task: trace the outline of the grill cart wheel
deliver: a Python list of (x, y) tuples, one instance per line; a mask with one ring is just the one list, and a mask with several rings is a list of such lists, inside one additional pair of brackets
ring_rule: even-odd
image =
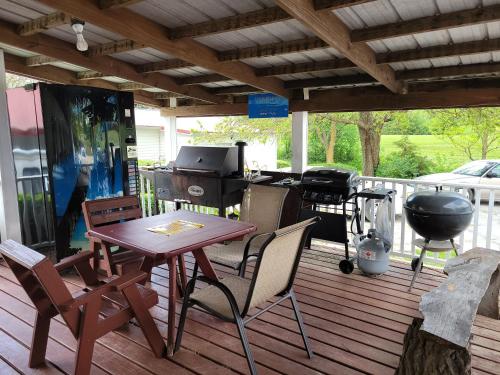
[(352, 273), (354, 269), (354, 265), (352, 260), (344, 259), (339, 263), (339, 267), (342, 273), (347, 274), (348, 274)]
[[(413, 271), (415, 271), (417, 267), (419, 259), (419, 257), (416, 257), (412, 259), (411, 263), (411, 267)], [(421, 269), (422, 270), (424, 266), (424, 265), (422, 262)]]

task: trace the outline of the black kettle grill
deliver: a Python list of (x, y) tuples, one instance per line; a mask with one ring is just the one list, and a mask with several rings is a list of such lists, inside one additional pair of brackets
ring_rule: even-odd
[(437, 187), (435, 191), (423, 191), (414, 193), (408, 197), (404, 205), (405, 212), (408, 223), (412, 229), (426, 240), (435, 240), (440, 241), (447, 240), (451, 240), (465, 230), (470, 223), (473, 215), (473, 206), (469, 199), (459, 193), (439, 190)]

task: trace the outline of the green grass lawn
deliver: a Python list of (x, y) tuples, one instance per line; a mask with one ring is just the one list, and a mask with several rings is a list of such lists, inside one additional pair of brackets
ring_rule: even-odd
[[(459, 149), (452, 145), (444, 139), (440, 137), (432, 135), (410, 135), (409, 137), (410, 141), (416, 145), (420, 154), (434, 159), (440, 155), (445, 160), (449, 163), (450, 170), (468, 162), (469, 160), (465, 154)], [(381, 156), (394, 152), (398, 150), (395, 142), (401, 138), (401, 135), (383, 135), (381, 142)], [(500, 158), (500, 149), (487, 154), (489, 159), (496, 159)], [(475, 155), (478, 160), (481, 156), (480, 151), (480, 147), (478, 146), (475, 151)]]

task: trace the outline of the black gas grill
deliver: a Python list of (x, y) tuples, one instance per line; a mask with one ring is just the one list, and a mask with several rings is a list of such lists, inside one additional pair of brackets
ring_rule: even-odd
[(192, 146), (182, 146), (172, 169), (157, 169), (154, 173), (156, 199), (187, 203), (204, 206), (219, 208), (219, 216), (224, 216), (226, 207), (232, 206), (241, 203), (243, 192), (249, 182), (242, 177), (244, 170), (239, 170), (238, 155), (238, 147), (214, 147)]
[(303, 198), (307, 201), (318, 204), (337, 205), (349, 199), (356, 191), (359, 181), (358, 174), (354, 171), (339, 169), (317, 167), (310, 169), (303, 173), (301, 182), (304, 190)]

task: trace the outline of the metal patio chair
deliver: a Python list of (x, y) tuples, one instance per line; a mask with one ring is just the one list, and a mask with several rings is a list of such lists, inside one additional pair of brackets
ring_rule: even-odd
[[(254, 224), (258, 227), (254, 234), (269, 233), (274, 231), (279, 228), (283, 206), (289, 190), (285, 188), (254, 184), (250, 184), (245, 191), (241, 205), (240, 220), (249, 222)], [(255, 259), (265, 238), (259, 238), (250, 243), (249, 236), (245, 236), (242, 241), (233, 241), (227, 244), (218, 244), (206, 247), (204, 249), (207, 256), (211, 262), (231, 267), (236, 270), (239, 270), (239, 275), (243, 277), (245, 273), (247, 261), (250, 259)]]
[[(196, 264), (193, 277), (188, 284), (184, 298), (178, 329), (175, 347), (176, 352), (180, 347), (188, 308), (197, 305), (223, 320), (236, 323), (250, 370), (253, 375), (257, 372), (245, 330), (245, 325), (263, 313), (287, 299), (291, 300), (296, 319), (302, 336), (303, 342), (309, 358), (313, 355), (305, 329), (303, 321), (293, 289), (293, 284), (305, 242), (310, 231), (319, 218), (315, 217), (302, 222), (277, 230), (272, 233), (254, 235), (248, 242), (264, 240), (258, 254), (256, 266), (251, 279), (246, 279), (239, 276), (229, 276), (216, 281), (203, 276), (197, 276)], [(275, 297), (279, 298), (255, 314), (248, 317), (249, 310), (265, 303)], [(196, 280), (205, 282), (210, 285), (194, 292)]]
[[(0, 244), (0, 252), (17, 279), (28, 295), (37, 310), (29, 361), (29, 367), (33, 368), (44, 365), (51, 319), (59, 313), (78, 342), (75, 357), (74, 373), (78, 375), (86, 375), (90, 373), (94, 344), (97, 339), (129, 322), (132, 318), (136, 319), (156, 357), (161, 357), (166, 351), (165, 343), (155, 323), (148, 310), (159, 302), (157, 292), (145, 288), (138, 284), (148, 278), (146, 273), (138, 271), (113, 279), (108, 282), (102, 282), (97, 279), (97, 273), (91, 268), (89, 263), (92, 253), (86, 251), (67, 258), (55, 265), (45, 256), (12, 240), (8, 240)], [(71, 294), (58, 272), (74, 267), (88, 287), (75, 293)]]

